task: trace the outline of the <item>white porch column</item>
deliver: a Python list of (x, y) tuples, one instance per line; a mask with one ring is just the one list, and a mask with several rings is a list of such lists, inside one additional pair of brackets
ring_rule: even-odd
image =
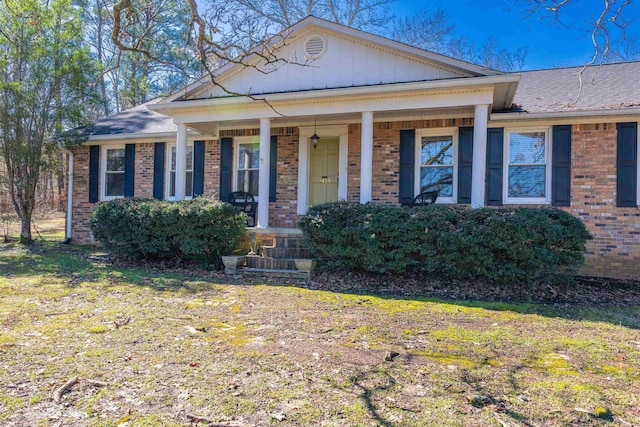
[(473, 146), (472, 175), (471, 208), (479, 208), (485, 206), (485, 188), (486, 166), (487, 140), (487, 126), (489, 105), (484, 104), (475, 106), (474, 121)]
[(260, 156), (259, 170), (258, 209), (257, 227), (262, 228), (266, 228), (270, 225), (268, 224), (269, 216), (269, 205), (270, 151), (271, 128), (269, 118), (260, 118), (260, 148), (259, 152)]
[(177, 124), (176, 160), (175, 198), (175, 200), (184, 200), (185, 196), (186, 180), (186, 164), (187, 142), (187, 124)]
[(372, 171), (373, 167), (373, 112), (362, 112), (361, 147), (361, 171), (360, 194), (360, 203), (363, 204), (371, 201), (372, 197), (372, 179), (373, 175)]

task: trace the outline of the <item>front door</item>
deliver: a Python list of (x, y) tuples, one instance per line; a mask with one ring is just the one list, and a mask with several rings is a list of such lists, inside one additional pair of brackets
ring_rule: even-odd
[(309, 205), (311, 206), (338, 200), (338, 182), (339, 160), (339, 138), (321, 138), (316, 148), (310, 148), (311, 153), (310, 158), (310, 186)]

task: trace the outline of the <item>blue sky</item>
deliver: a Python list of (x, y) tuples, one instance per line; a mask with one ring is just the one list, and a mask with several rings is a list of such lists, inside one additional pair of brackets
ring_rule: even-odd
[[(430, 1), (410, 0), (401, 0), (396, 7), (396, 14), (410, 13), (427, 5), (431, 8), (439, 7), (447, 11), (455, 28), (456, 35), (466, 37), (480, 44), (489, 37), (496, 37), (499, 46), (512, 49), (525, 46), (529, 49), (524, 69), (533, 69), (563, 66), (581, 65), (589, 61), (593, 53), (588, 24), (590, 18), (600, 11), (604, 0), (577, 0), (562, 10), (563, 26), (555, 25), (548, 20), (539, 20), (540, 16), (526, 18), (524, 10), (525, 1), (507, 0), (484, 1), (476, 0), (434, 0)], [(640, 40), (640, 21), (635, 21), (629, 25), (627, 32), (634, 35)], [(640, 18), (640, 3), (632, 3), (628, 8), (629, 16)]]

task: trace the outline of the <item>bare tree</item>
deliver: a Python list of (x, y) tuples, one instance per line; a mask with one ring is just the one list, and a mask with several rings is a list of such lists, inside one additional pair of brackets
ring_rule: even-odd
[(392, 20), (388, 34), (391, 38), (404, 43), (494, 69), (504, 71), (514, 71), (521, 70), (524, 66), (527, 54), (527, 48), (523, 47), (513, 50), (500, 47), (495, 38), (489, 38), (482, 44), (478, 45), (464, 37), (457, 36), (454, 25), (446, 11), (440, 8), (433, 9), (425, 8), (413, 14)]
[(307, 16), (311, 15), (354, 28), (370, 31), (374, 31), (385, 26), (391, 16), (389, 6), (396, 0), (253, 0), (231, 0), (223, 3), (227, 6), (231, 6), (236, 14), (239, 12), (254, 19), (258, 18), (275, 24), (282, 29), (289, 27)]
[[(598, 5), (592, 2), (573, 0), (519, 0), (529, 18), (535, 18), (541, 21), (570, 28), (583, 29), (589, 35), (590, 41), (593, 46), (593, 54), (587, 65), (609, 61), (612, 56), (616, 56), (616, 46), (624, 43), (628, 26), (638, 18), (633, 16), (630, 7), (634, 0), (604, 0)], [(580, 21), (570, 18), (569, 9), (573, 8), (573, 16), (583, 17)]]

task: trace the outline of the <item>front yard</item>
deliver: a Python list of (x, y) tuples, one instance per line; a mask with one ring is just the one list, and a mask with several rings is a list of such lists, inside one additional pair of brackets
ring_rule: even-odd
[[(192, 424), (226, 426), (362, 426), (491, 426), (640, 425), (640, 306), (521, 304), (426, 299), (315, 290), (298, 283), (261, 283), (186, 269), (169, 272), (106, 264), (99, 249), (38, 242), (30, 252), (14, 244), (0, 245), (0, 424), (14, 426), (182, 426)], [(53, 392), (76, 375), (79, 381), (63, 394), (60, 404), (53, 401)]]

